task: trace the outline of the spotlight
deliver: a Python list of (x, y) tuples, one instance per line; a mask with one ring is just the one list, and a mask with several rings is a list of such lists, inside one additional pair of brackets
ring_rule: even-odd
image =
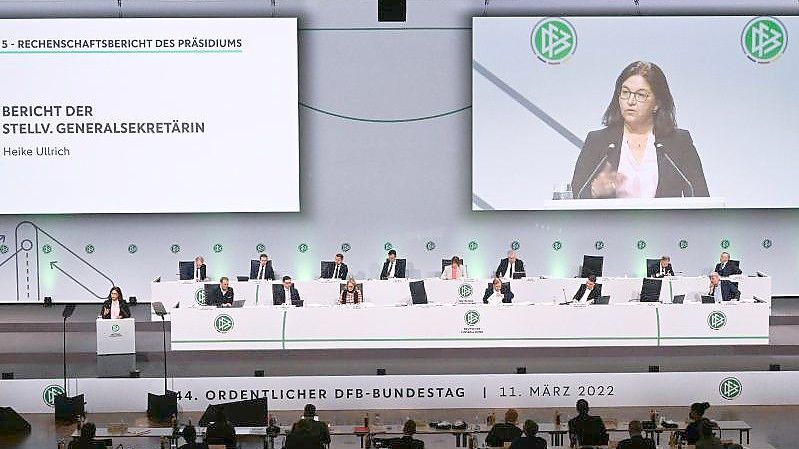
[(386, 369), (384, 368), (378, 368), (376, 371), (376, 375), (381, 376), (387, 375), (386, 374)]
[(44, 302), (43, 306), (46, 307), (52, 307), (53, 303), (52, 298), (53, 297), (47, 296), (45, 297), (44, 298)]
[(13, 380), (14, 378), (14, 372), (3, 372), (2, 375), (2, 380)]
[(651, 365), (648, 367), (648, 371), (651, 373), (656, 373), (660, 372), (660, 366), (658, 365)]
[(137, 297), (135, 296), (130, 296), (128, 302), (130, 306), (136, 306), (137, 304)]
[(140, 370), (136, 369), (129, 372), (129, 378), (140, 378)]
[(517, 367), (516, 370), (516, 374), (527, 374), (527, 367), (525, 366), (521, 366), (523, 367)]
[(406, 22), (406, 0), (378, 0), (378, 22)]
[(263, 370), (255, 370), (254, 375), (256, 377), (264, 377), (265, 375), (265, 371)]
[(769, 371), (781, 371), (781, 365), (779, 364), (770, 364), (769, 367)]

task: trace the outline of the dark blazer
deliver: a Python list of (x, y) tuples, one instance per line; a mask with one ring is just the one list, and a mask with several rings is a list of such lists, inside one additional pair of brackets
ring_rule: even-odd
[[(347, 279), (348, 268), (346, 264), (342, 263), (339, 270), (339, 274), (338, 279), (345, 280)], [(335, 263), (329, 269), (322, 272), (321, 274), (321, 278), (328, 279), (332, 278), (335, 271)]]
[(223, 294), (219, 285), (217, 285), (211, 289), (211, 298), (206, 298), (206, 305), (210, 305), (222, 308), (223, 304), (232, 304), (234, 299), (234, 295), (233, 288), (229, 286), (226, 293)]
[[(115, 317), (111, 317), (111, 299), (108, 299), (103, 302), (101, 309), (101, 318), (106, 319), (117, 318)], [(120, 313), (123, 318), (131, 318), (131, 313), (129, 307), (127, 303), (124, 299), (120, 299)]]
[(208, 445), (206, 443), (202, 442), (196, 442), (192, 443), (187, 443), (179, 447), (179, 449), (208, 449)]
[[(199, 268), (200, 280), (207, 280), (206, 269), (207, 268), (206, 264), (202, 264)], [(197, 269), (196, 267), (192, 267), (191, 278), (189, 279), (194, 279), (194, 275)]]
[[(271, 259), (267, 264), (265, 268), (264, 279), (271, 280), (275, 280), (275, 274), (272, 266)], [(255, 261), (258, 263), (252, 264), (251, 263), (250, 279), (257, 279), (260, 269), (260, 261)]]
[[(601, 284), (597, 283), (587, 297), (586, 301), (596, 299), (601, 296)], [(579, 301), (585, 293), (586, 288), (587, 288), (585, 284), (582, 284), (578, 289), (576, 293), (573, 298), (574, 301)]]
[(206, 435), (205, 442), (209, 445), (225, 445), (227, 449), (236, 449), (236, 436), (234, 427), (229, 422), (214, 422), (209, 425), (206, 430)]
[(105, 444), (100, 441), (75, 439), (68, 444), (68, 449), (105, 449)]
[(390, 445), (390, 449), (424, 449), (424, 442), (420, 440), (414, 438), (408, 435), (404, 435), (403, 437), (392, 440)]
[(630, 438), (620, 441), (617, 446), (617, 449), (656, 449), (655, 442), (651, 439), (642, 437), (641, 435), (635, 435)]
[(300, 422), (294, 424), (285, 441), (285, 449), (320, 449), (329, 444), (331, 440), (328, 427), (324, 422), (306, 418), (302, 418)]
[[(406, 264), (406, 259), (395, 259), (395, 266), (394, 268), (395, 278), (405, 278)], [(381, 271), (380, 278), (382, 280), (388, 279), (389, 267), (389, 263), (388, 258), (384, 263)]]
[(607, 445), (609, 438), (607, 431), (601, 418), (597, 416), (579, 415), (568, 421), (569, 436), (573, 446), (578, 443), (581, 445)]
[(729, 262), (727, 262), (723, 268), (721, 263), (716, 264), (714, 271), (718, 273), (722, 277), (727, 277), (733, 275), (742, 274), (742, 272), (737, 264)]
[[(496, 277), (503, 278), (508, 268), (509, 261), (508, 258), (503, 258), (500, 263), (495, 272)], [(522, 275), (526, 275), (523, 261), (517, 258), (514, 263), (514, 273), (521, 273)]]
[[(281, 287), (282, 288), (274, 290), (273, 305), (279, 305), (286, 303), (285, 289)], [(292, 285), (290, 293), (291, 297), (290, 300), (292, 304), (295, 304), (301, 300), (300, 295), (297, 289)]]
[(505, 443), (509, 443), (521, 437), (522, 432), (516, 425), (509, 423), (496, 423), (489, 431), (485, 439), (485, 445), (493, 447), (502, 447)]
[[(660, 264), (658, 261), (658, 264), (649, 268), (647, 275), (649, 277), (653, 277), (657, 278), (662, 277), (660, 273)], [(675, 275), (671, 264), (669, 263), (665, 269), (665, 276), (673, 276)]]
[[(500, 289), (503, 295), (502, 303), (511, 303), (513, 298), (514, 298), (514, 294), (508, 289), (504, 288)], [(494, 292), (493, 286), (490, 286), (485, 290), (483, 300), (484, 304), (488, 304), (488, 298), (492, 296)]]
[(737, 299), (740, 293), (739, 290), (734, 283), (728, 280), (721, 280), (719, 286), (715, 288), (721, 288), (722, 298), (725, 302), (733, 299)]
[(547, 441), (543, 438), (536, 436), (531, 437), (527, 436), (523, 436), (511, 442), (510, 449), (547, 449)]
[[(655, 198), (672, 197), (708, 197), (709, 193), (701, 162), (688, 130), (676, 129), (665, 135), (656, 135), (656, 151), (658, 170), (658, 183)], [(591, 198), (590, 182), (601, 172), (602, 167), (594, 172), (605, 154), (613, 172), (619, 167), (623, 126), (617, 126), (589, 132), (576, 163), (572, 180), (572, 188), (575, 199)]]

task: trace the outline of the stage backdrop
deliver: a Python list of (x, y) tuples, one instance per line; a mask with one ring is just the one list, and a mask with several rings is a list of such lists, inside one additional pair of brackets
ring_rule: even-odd
[[(373, 3), (352, 2), (335, 8), (309, 2), (276, 5), (274, 12), (267, 2), (235, 2), (227, 14), (299, 16), (300, 212), (231, 214), (9, 215), (0, 216), (0, 298), (4, 301), (39, 301), (50, 295), (57, 302), (74, 300), (99, 301), (114, 283), (121, 286), (125, 295), (147, 300), (153, 278), (176, 279), (178, 261), (205, 255), (210, 277), (247, 274), (249, 261), (265, 251), (272, 258), (276, 272), (307, 280), (319, 274), (319, 260), (328, 260), (341, 251), (355, 278), (377, 277), (388, 247), (408, 259), (410, 277), (438, 275), (442, 258), (461, 255), (474, 275), (487, 276), (509, 249), (516, 247), (530, 274), (574, 276), (584, 254), (604, 255), (607, 275), (642, 275), (646, 258), (669, 254), (675, 269), (689, 274), (710, 272), (722, 250), (729, 250), (747, 274), (759, 269), (773, 276), (775, 294), (799, 293), (794, 278), (799, 266), (799, 215), (794, 209), (582, 212), (474, 212), (473, 204), (486, 206), (482, 198), (471, 195), (472, 16), (481, 15), (483, 2), (425, 2), (424, 11), (411, 10), (405, 28), (377, 23)], [(106, 4), (84, 13), (109, 16), (222, 14), (211, 4), (116, 10)], [(207, 162), (208, 172), (197, 176), (198, 185), (212, 187), (209, 173), (227, 172), (236, 177), (247, 162), (222, 155)], [(561, 2), (541, 2), (540, 9), (501, 8), (501, 15), (577, 14), (602, 10), (558, 7)], [(506, 183), (509, 196), (535, 173), (520, 164), (495, 175), (498, 183)], [(282, 167), (271, 167), (251, 179), (252, 196), (271, 195), (270, 174)], [(752, 2), (747, 14), (788, 14), (784, 2)], [(46, 5), (26, 5), (25, 15), (80, 14)], [(631, 1), (624, 8), (616, 6), (604, 11), (631, 15), (637, 12)], [(641, 13), (657, 12), (661, 2), (646, 2)], [(141, 183), (149, 182), (146, 170), (138, 175)], [(17, 9), (1, 10), (0, 15), (19, 14)], [(662, 10), (680, 13), (668, 4)], [(703, 12), (687, 6), (682, 12)], [(24, 195), (16, 190), (3, 195)], [(97, 167), (98, 177), (107, 167)]]

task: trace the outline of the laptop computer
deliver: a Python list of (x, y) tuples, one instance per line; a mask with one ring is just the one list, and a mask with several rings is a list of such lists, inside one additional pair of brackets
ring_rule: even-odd
[(234, 300), (231, 307), (234, 308), (239, 308), (243, 307), (246, 301), (247, 300)]
[(709, 295), (702, 295), (701, 298), (701, 303), (704, 304), (713, 304), (715, 303), (715, 299), (713, 296)]
[(683, 294), (681, 295), (675, 295), (672, 300), (672, 303), (675, 304), (683, 304), (685, 299), (685, 295)]
[(240, 282), (245, 282), (249, 281), (249, 276), (237, 276), (237, 281)]
[(609, 304), (610, 296), (601, 296), (601, 297), (594, 300), (593, 304), (596, 305), (607, 305)]

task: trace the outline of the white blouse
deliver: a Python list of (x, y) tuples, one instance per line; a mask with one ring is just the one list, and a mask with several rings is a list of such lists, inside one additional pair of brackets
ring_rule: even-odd
[(651, 132), (648, 137), (644, 149), (644, 155), (640, 163), (636, 161), (629, 146), (627, 133), (624, 133), (622, 140), (618, 172), (623, 175), (623, 181), (616, 186), (616, 198), (654, 198), (656, 193), (658, 182), (658, 167), (655, 143), (655, 137)]

